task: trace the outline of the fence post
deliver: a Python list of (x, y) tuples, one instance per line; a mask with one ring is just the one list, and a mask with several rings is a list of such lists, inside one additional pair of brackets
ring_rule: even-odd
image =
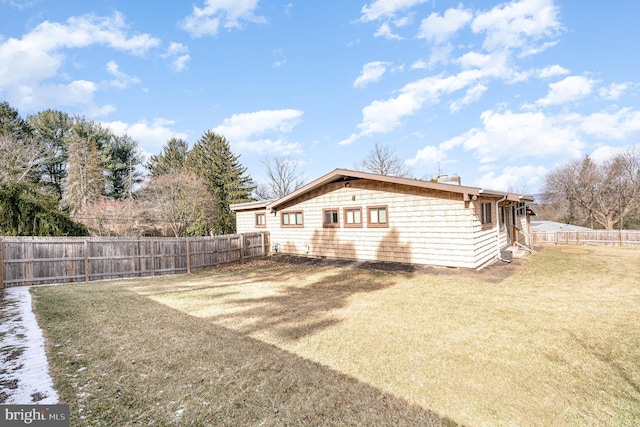
[(260, 235), (260, 240), (261, 256), (266, 256), (265, 252), (264, 243), (264, 232), (261, 232)]
[(239, 237), (240, 243), (240, 260), (241, 264), (244, 264), (244, 235), (242, 234), (241, 233)]
[(187, 273), (190, 274), (191, 272), (191, 260), (190, 251), (189, 238), (186, 238), (186, 247), (187, 265)]
[(84, 262), (85, 278), (85, 282), (87, 282), (90, 280), (89, 267), (89, 247), (88, 240), (84, 238)]
[(624, 246), (624, 242), (623, 237), (622, 230), (619, 230), (619, 236), (620, 246), (622, 247)]
[(151, 239), (149, 242), (150, 244), (150, 251), (151, 265), (150, 270), (151, 268), (151, 276), (155, 276), (155, 241)]
[(3, 260), (2, 249), (3, 245), (2, 238), (0, 238), (0, 289), (4, 289), (3, 272)]

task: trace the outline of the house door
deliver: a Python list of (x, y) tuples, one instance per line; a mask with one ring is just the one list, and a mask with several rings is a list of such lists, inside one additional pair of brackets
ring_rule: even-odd
[(515, 232), (514, 228), (515, 224), (515, 207), (503, 206), (501, 212), (502, 212), (505, 229), (507, 237), (507, 243), (510, 245), (514, 244), (515, 236)]

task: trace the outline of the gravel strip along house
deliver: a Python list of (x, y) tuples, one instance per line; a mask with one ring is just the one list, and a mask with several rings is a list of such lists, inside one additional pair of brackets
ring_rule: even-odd
[(230, 207), (236, 214), (237, 233), (243, 233), (262, 230), (270, 231), (271, 251), (277, 253), (366, 261), (397, 262), (451, 267), (480, 268), (500, 259), (505, 260), (505, 248), (530, 246), (530, 217), (534, 214), (529, 207), (534, 197), (453, 184), (386, 176), (341, 169), (336, 169), (281, 199), (234, 204)]

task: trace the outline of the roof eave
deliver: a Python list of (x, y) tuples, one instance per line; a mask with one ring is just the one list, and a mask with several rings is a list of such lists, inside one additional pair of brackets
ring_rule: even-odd
[(308, 192), (341, 178), (345, 179), (352, 178), (366, 179), (430, 189), (461, 194), (466, 198), (469, 196), (476, 196), (480, 195), (480, 189), (476, 187), (470, 187), (451, 184), (436, 183), (432, 182), (406, 178), (402, 178), (368, 173), (343, 169), (335, 169), (335, 170), (317, 179), (284, 197), (274, 201), (266, 206), (268, 209), (273, 210), (286, 203)]

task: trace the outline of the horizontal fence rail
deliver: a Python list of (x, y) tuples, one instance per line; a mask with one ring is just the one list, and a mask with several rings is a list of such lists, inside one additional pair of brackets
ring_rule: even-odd
[(0, 237), (0, 288), (22, 285), (77, 282), (108, 279), (138, 277), (186, 273), (199, 269), (226, 263), (239, 262), (265, 256), (269, 251), (269, 232), (262, 232), (193, 238), (138, 238), (70, 237), (66, 238), (48, 237)]
[(631, 247), (640, 247), (640, 230), (590, 230), (586, 231), (533, 231), (533, 236), (534, 244), (558, 244), (563, 245), (567, 244), (578, 245), (584, 244)]

